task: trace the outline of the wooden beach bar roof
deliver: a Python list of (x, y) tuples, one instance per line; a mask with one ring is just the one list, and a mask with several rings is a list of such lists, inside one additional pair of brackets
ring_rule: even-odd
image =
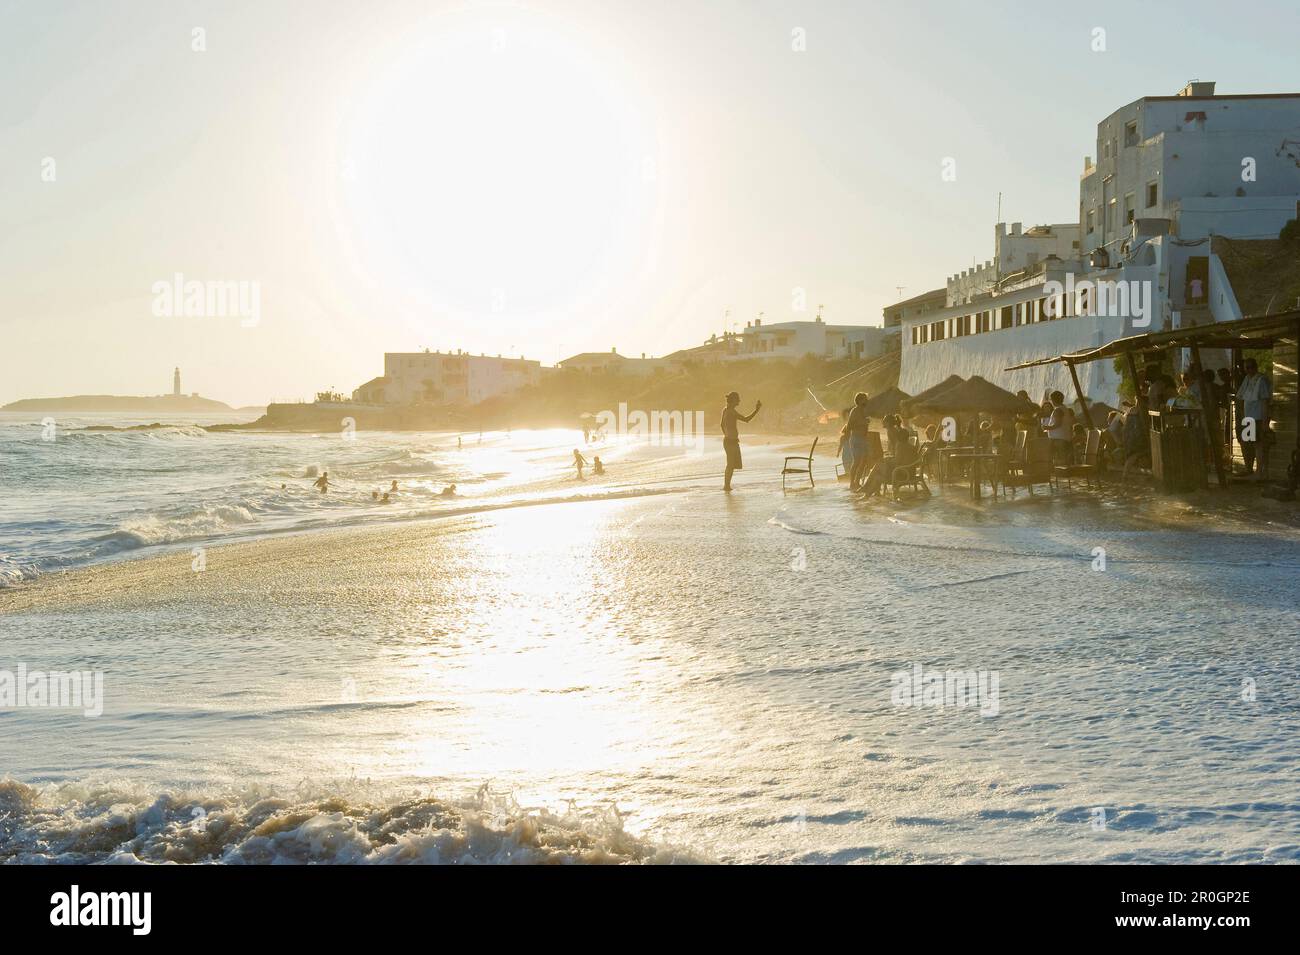
[(1177, 347), (1239, 349), (1270, 348), (1278, 337), (1294, 338), (1300, 325), (1300, 308), (1286, 312), (1135, 335), (1118, 339), (1101, 346), (1028, 361), (1009, 367), (1008, 371), (1061, 362), (1070, 366), (1136, 352), (1144, 352)]

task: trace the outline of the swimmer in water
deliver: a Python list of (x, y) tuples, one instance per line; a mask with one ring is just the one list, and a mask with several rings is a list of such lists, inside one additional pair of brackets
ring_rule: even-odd
[(440, 497), (452, 497), (456, 496), (456, 484), (450, 484), (440, 492)]
[(387, 504), (391, 503), (390, 496), (388, 493), (385, 493), (380, 500), (379, 503), (383, 504)]
[(396, 480), (392, 480), (390, 488), (390, 492), (396, 492), (398, 489), (398, 484)]
[(314, 482), (313, 486), (315, 487), (323, 494), (327, 493), (329, 485), (328, 471), (324, 471), (318, 479)]
[(606, 472), (599, 456), (595, 456), (593, 459), (592, 469), (594, 475), (602, 475)]

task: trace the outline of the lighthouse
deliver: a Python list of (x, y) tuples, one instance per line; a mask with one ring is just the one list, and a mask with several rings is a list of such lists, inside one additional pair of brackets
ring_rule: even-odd
[(181, 378), (179, 368), (174, 368), (173, 381), (173, 396), (177, 397), (181, 396)]

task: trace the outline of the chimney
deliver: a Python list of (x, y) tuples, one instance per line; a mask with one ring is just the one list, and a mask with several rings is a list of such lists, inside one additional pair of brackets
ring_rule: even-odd
[(611, 347), (611, 353), (613, 354), (617, 354), (617, 350), (616, 347)]
[(762, 319), (758, 319), (754, 319), (754, 326), (757, 327), (761, 327), (762, 323)]
[(1022, 222), (1017, 222), (1012, 224), (1012, 235), (1022, 235)]

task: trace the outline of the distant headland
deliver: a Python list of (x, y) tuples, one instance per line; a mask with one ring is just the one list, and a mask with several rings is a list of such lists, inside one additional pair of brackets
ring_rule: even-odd
[(183, 394), (181, 388), (181, 374), (178, 366), (172, 373), (172, 394), (149, 396), (83, 395), (63, 397), (23, 399), (0, 406), (0, 411), (37, 413), (44, 412), (139, 412), (146, 413), (159, 412), (202, 413), (217, 414), (229, 412), (242, 412), (263, 411), (261, 406), (234, 408), (220, 401), (202, 397), (197, 393)]
[(246, 409), (235, 409), (221, 401), (197, 396), (175, 395), (145, 396), (79, 395), (62, 397), (21, 399), (0, 407), (0, 411), (27, 412), (142, 412), (226, 413)]

